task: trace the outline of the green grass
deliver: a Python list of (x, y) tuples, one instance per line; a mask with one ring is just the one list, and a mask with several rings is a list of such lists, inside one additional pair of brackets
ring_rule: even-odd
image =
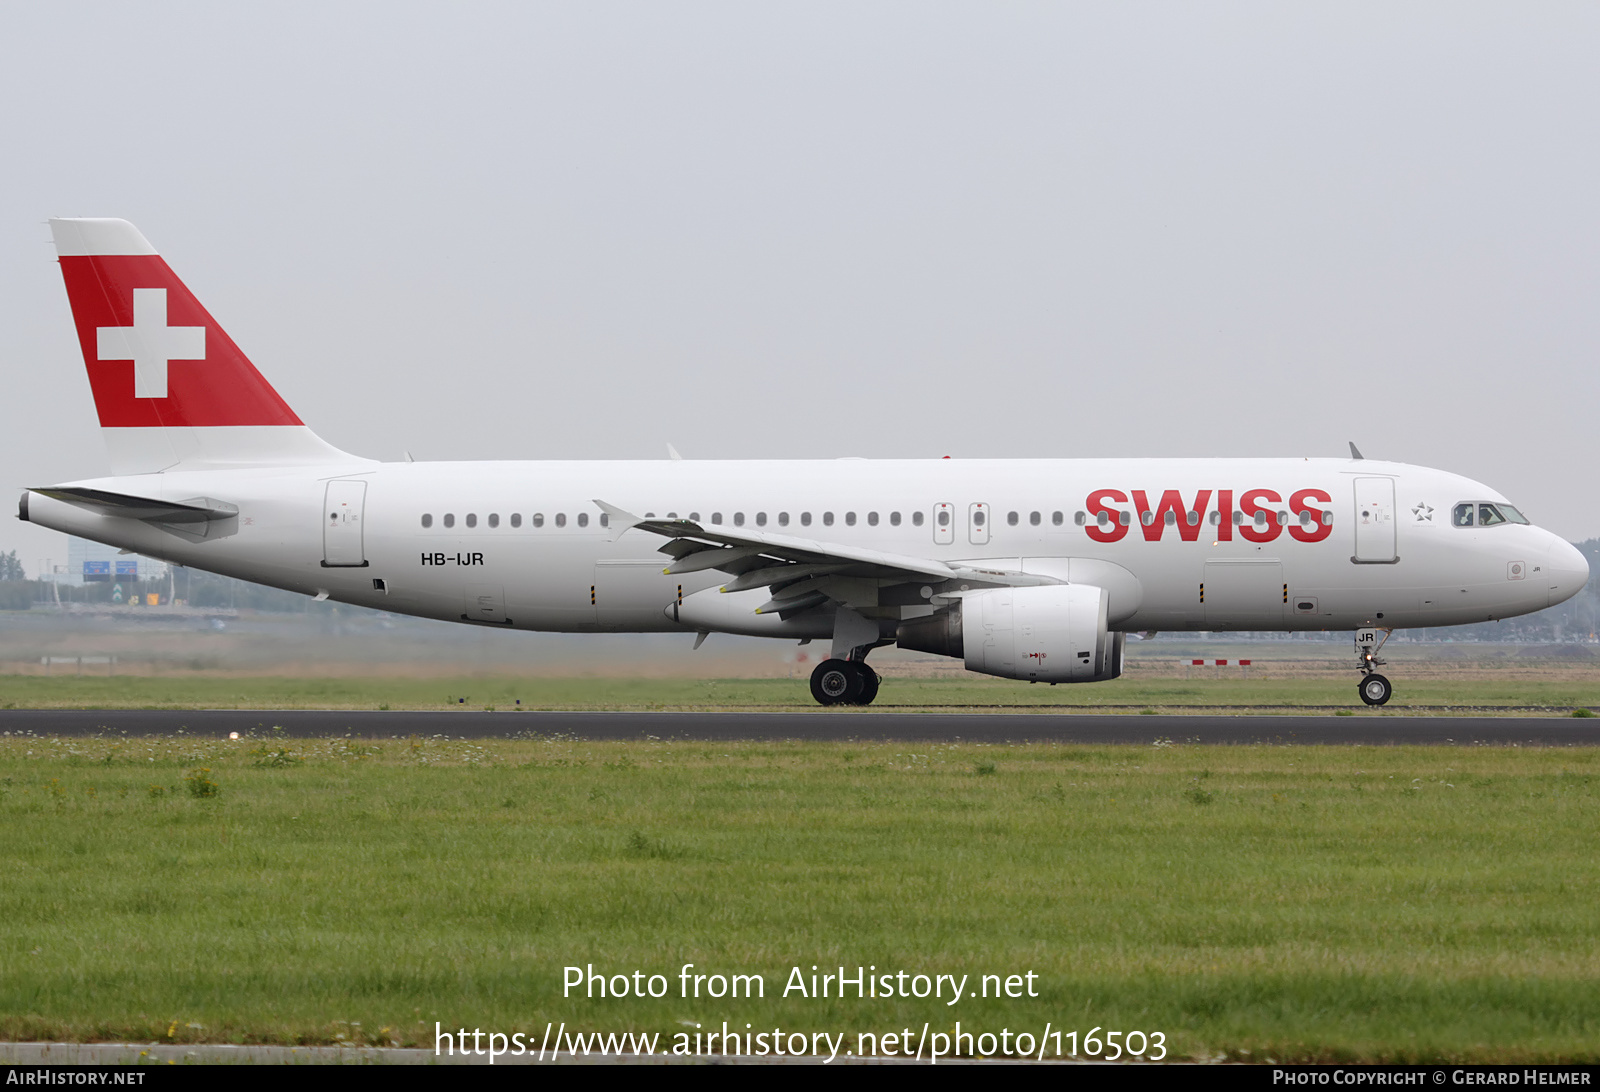
[[(815, 708), (804, 679), (523, 678), (499, 676), (430, 679), (215, 676), (110, 678), (0, 675), (0, 708), (317, 709), (598, 709), (690, 709)], [(977, 677), (941, 679), (886, 679), (873, 709), (978, 708), (1143, 710), (1224, 707), (1271, 711), (1350, 706), (1367, 713), (1356, 695), (1357, 672), (1343, 676), (1293, 679), (1179, 679), (1127, 677), (1106, 683), (1053, 687)], [(1396, 695), (1384, 711), (1542, 709), (1566, 715), (1575, 707), (1600, 706), (1600, 671), (1562, 671), (1540, 678), (1409, 678), (1395, 674)]]
[[(1594, 866), (1600, 749), (1530, 749), (993, 746), (403, 741), (11, 740), (0, 740), (0, 1037), (12, 1039), (432, 1043), (433, 1024), (542, 1034), (547, 1020), (580, 1029), (680, 1032), (690, 1023), (810, 1031), (950, 1030), (1134, 1029), (1165, 1032), (1173, 1057), (1323, 1060), (1596, 1060), (1600, 1051), (1600, 875)], [(1039, 996), (961, 1001), (782, 998), (792, 966), (1037, 976)], [(665, 1000), (562, 997), (563, 967), (592, 965), (606, 973), (662, 973), (674, 987)], [(703, 973), (763, 973), (764, 1000), (679, 999), (677, 972), (687, 962)]]

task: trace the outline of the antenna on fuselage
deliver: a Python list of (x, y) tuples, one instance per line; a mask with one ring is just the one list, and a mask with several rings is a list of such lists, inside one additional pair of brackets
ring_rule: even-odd
[(682, 461), (683, 457), (678, 451), (672, 443), (668, 442), (666, 445), (669, 459), (673, 461)]
[(1364, 457), (1352, 440), (1349, 445), (1352, 460), (1364, 460)]

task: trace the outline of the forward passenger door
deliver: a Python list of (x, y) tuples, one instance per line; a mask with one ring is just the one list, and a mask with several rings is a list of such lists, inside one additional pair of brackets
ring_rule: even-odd
[(1394, 479), (1369, 477), (1354, 479), (1354, 501), (1355, 551), (1352, 560), (1357, 563), (1383, 564), (1397, 561)]

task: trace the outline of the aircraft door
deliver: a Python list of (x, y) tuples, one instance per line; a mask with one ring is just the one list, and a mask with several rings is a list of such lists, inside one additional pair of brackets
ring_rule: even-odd
[[(674, 606), (681, 606), (683, 576), (664, 576), (662, 560), (657, 559), (598, 560), (593, 567), (593, 584), (595, 591), (595, 620), (602, 629), (637, 632), (668, 629), (667, 610)], [(691, 584), (691, 593), (703, 586), (704, 580)]]
[(975, 545), (986, 545), (990, 538), (990, 515), (989, 506), (985, 503), (974, 503), (969, 506), (969, 541)]
[(1354, 501), (1355, 551), (1352, 560), (1358, 563), (1391, 563), (1398, 560), (1397, 554), (1394, 479), (1369, 477), (1354, 479)]
[(1200, 591), (1206, 624), (1212, 628), (1234, 630), (1280, 628), (1288, 608), (1286, 604), (1287, 588), (1283, 581), (1282, 564), (1279, 560), (1227, 559), (1206, 562), (1203, 567), (1203, 580)]
[(323, 522), (324, 530), (324, 552), (323, 567), (365, 567), (363, 525), (366, 482), (358, 480), (331, 480), (326, 485)]
[(506, 625), (511, 625), (511, 620), (506, 616), (504, 591), (503, 586), (487, 584), (468, 584), (465, 589), (463, 618), (461, 620)]
[(954, 536), (954, 512), (953, 505), (946, 503), (939, 503), (935, 505), (933, 516), (933, 532), (935, 544), (940, 545), (952, 545)]

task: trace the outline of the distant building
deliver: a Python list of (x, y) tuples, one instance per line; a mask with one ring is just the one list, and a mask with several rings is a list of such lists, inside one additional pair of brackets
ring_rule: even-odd
[(120, 553), (117, 548), (77, 537), (68, 537), (68, 560), (64, 571), (59, 570), (55, 575), (56, 582), (74, 586), (98, 582), (111, 582), (127, 584), (167, 579), (169, 568), (167, 563), (137, 555)]

